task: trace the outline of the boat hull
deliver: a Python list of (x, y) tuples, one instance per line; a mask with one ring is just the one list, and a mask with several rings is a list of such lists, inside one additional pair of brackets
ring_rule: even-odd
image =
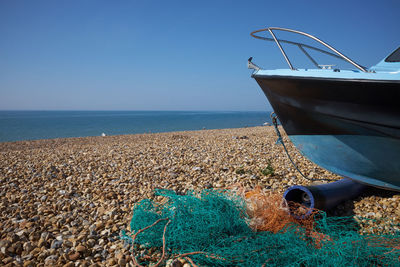
[(309, 159), (320, 166), (336, 174), (364, 183), (378, 187), (395, 190), (400, 190), (400, 106), (398, 102), (400, 98), (400, 83), (396, 81), (363, 80), (311, 78), (259, 75), (254, 74), (254, 77), (267, 97), (286, 132), (296, 147)]

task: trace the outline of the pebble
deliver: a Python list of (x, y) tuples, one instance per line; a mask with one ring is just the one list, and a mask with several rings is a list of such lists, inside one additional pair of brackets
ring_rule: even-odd
[[(0, 143), (0, 265), (14, 264), (26, 266), (39, 266), (50, 265), (71, 267), (76, 266), (132, 266), (129, 249), (118, 237), (121, 230), (128, 228), (134, 205), (144, 198), (154, 198), (154, 188), (174, 189), (182, 195), (189, 190), (200, 190), (212, 188), (233, 188), (239, 184), (248, 189), (260, 186), (281, 193), (291, 184), (307, 185), (311, 183), (298, 174), (284, 153), (282, 146), (275, 145), (276, 137), (273, 126), (236, 129), (211, 130), (117, 136), (58, 139)], [(356, 214), (373, 220), (361, 222), (361, 232), (368, 233), (380, 226), (383, 232), (393, 231), (392, 223), (400, 224), (400, 195), (393, 193), (380, 193), (372, 196), (363, 196), (340, 206), (335, 211), (336, 215)], [(307, 175), (317, 178), (340, 178), (305, 160), (284, 135), (286, 145), (299, 168)], [(272, 174), (264, 175), (261, 171), (271, 165), (274, 170)], [(179, 260), (174, 262), (185, 267), (189, 264)]]
[(72, 261), (76, 261), (80, 256), (80, 253), (76, 252), (74, 252), (68, 255), (68, 259)]
[(51, 244), (51, 248), (53, 249), (57, 249), (61, 247), (63, 243), (63, 241), (58, 240), (54, 240)]
[(30, 260), (26, 260), (25, 262), (24, 260), (23, 267), (33, 267), (36, 265)]
[(39, 248), (40, 247), (44, 247), (48, 244), (47, 243), (42, 237), (37, 244)]
[(125, 267), (126, 263), (127, 263), (125, 259), (126, 258), (120, 258), (118, 261), (118, 265), (122, 267)]
[(86, 247), (82, 245), (78, 245), (75, 249), (76, 251), (82, 254), (85, 253), (86, 249)]

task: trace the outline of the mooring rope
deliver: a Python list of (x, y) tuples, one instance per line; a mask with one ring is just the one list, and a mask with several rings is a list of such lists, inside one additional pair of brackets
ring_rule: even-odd
[(277, 120), (278, 118), (274, 111), (270, 115), (271, 119), (275, 129), (276, 133), (278, 137), (276, 144), (280, 144), (282, 145), (287, 156), (294, 167), (300, 174), (304, 179), (311, 181), (336, 181), (333, 179), (324, 178), (322, 179), (317, 179), (306, 177), (300, 170), (294, 162), (289, 153), (284, 142), (281, 134), (278, 127), (278, 123)]

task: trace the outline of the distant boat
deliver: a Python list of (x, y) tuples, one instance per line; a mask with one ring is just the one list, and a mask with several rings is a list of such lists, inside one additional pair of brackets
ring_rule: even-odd
[[(400, 47), (376, 65), (369, 68), (361, 66), (321, 40), (309, 34), (294, 30), (282, 28), (272, 27), (252, 32), (251, 35), (256, 38), (275, 42), (278, 46), (289, 66), (289, 69), (264, 70), (253, 63), (251, 57), (248, 62), (248, 67), (254, 69), (252, 76), (257, 82), (267, 97), (286, 132), (295, 146), (307, 157), (315, 163), (332, 172), (359, 182), (387, 189), (400, 190)], [(295, 45), (307, 56), (316, 67), (315, 69), (295, 69), (280, 43)], [(341, 58), (355, 67), (351, 70), (347, 70), (334, 68), (330, 65), (318, 65), (317, 61), (306, 51), (315, 51)], [(299, 34), (310, 38), (325, 46), (331, 51), (324, 50), (300, 43), (277, 39), (273, 31), (284, 31)], [(255, 35), (260, 32), (269, 32), (272, 38)]]
[(101, 136), (103, 137), (108, 136), (104, 133), (102, 133)]

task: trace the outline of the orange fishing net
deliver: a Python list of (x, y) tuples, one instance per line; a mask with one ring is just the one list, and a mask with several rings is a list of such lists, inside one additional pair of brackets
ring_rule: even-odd
[[(268, 231), (276, 233), (284, 229), (289, 223), (297, 224), (309, 230), (313, 230), (314, 220), (315, 215), (320, 211), (314, 209), (309, 216), (301, 216), (307, 213), (309, 209), (297, 203), (288, 203), (282, 198), (281, 194), (262, 191), (261, 187), (256, 187), (255, 189), (244, 193), (246, 201), (248, 214), (251, 219), (249, 223), (253, 230), (260, 231)], [(300, 216), (291, 216), (295, 214)]]
[(321, 243), (327, 241), (333, 241), (329, 236), (314, 230), (315, 216), (321, 211), (313, 209), (309, 215), (305, 216), (306, 213), (310, 211), (310, 209), (298, 203), (290, 202), (288, 203), (280, 194), (276, 193), (263, 191), (260, 186), (243, 194), (246, 200), (248, 216), (251, 218), (249, 224), (252, 229), (256, 231), (267, 231), (275, 233), (282, 231), (289, 225), (297, 225), (305, 230), (306, 238), (317, 248), (321, 248)]

